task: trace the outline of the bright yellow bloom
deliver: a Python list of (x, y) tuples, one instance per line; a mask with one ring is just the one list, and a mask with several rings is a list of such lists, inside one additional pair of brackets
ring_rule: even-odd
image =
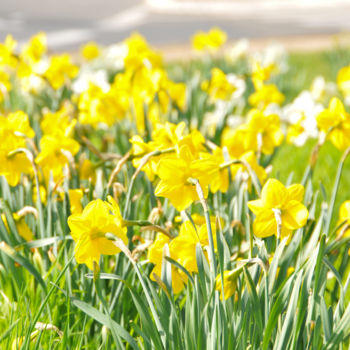
[(253, 225), (253, 231), (256, 236), (261, 238), (270, 236), (277, 235), (277, 221), (279, 217), (281, 220), (281, 238), (287, 237), (291, 237), (292, 231), (305, 226), (308, 216), (308, 209), (301, 203), (304, 193), (304, 187), (299, 184), (292, 185), (286, 188), (282, 183), (275, 179), (269, 179), (263, 187), (261, 195), (261, 199), (250, 201), (248, 203), (248, 207), (256, 216)]
[[(195, 228), (190, 221), (185, 221), (180, 227), (179, 235), (171, 241), (169, 245), (171, 256), (191, 273), (198, 271), (196, 256), (196, 246), (198, 242), (202, 247), (209, 246), (208, 233), (206, 223), (200, 226)], [(211, 224), (215, 249), (216, 247), (216, 234), (215, 225)]]
[(17, 65), (18, 61), (14, 54), (14, 51), (17, 45), (17, 43), (13, 38), (11, 35), (7, 35), (4, 43), (0, 43), (0, 67), (2, 66), (6, 66), (6, 65), (13, 68)]
[(100, 55), (100, 50), (98, 46), (95, 42), (89, 42), (87, 43), (81, 47), (81, 54), (84, 58), (85, 59), (89, 61), (90, 60), (92, 60), (96, 58)]
[(57, 112), (52, 112), (48, 110), (44, 113), (40, 126), (43, 134), (52, 136), (59, 137), (63, 135), (66, 137), (71, 137), (74, 130), (76, 124), (76, 120), (72, 118), (73, 110), (73, 106), (69, 104), (64, 104)]
[(88, 89), (79, 96), (78, 109), (79, 107), (79, 121), (83, 124), (89, 124), (96, 128), (101, 123), (109, 126), (113, 125), (116, 121), (123, 118), (127, 109), (129, 106), (129, 98), (127, 95), (130, 90), (116, 89), (118, 78), (116, 77), (114, 82), (109, 91), (105, 92), (102, 88), (90, 82)]
[(270, 64), (266, 66), (261, 66), (261, 65), (258, 61), (254, 61), (253, 63), (252, 72), (252, 80), (254, 85), (258, 90), (258, 87), (262, 86), (264, 82), (270, 79), (271, 74), (277, 70), (277, 68), (275, 64)]
[[(13, 213), (13, 218), (15, 222), (17, 230), (19, 235), (27, 241), (31, 241), (33, 238), (33, 233), (28, 226), (25, 221), (25, 217), (24, 216), (20, 216), (16, 213)], [(8, 231), (9, 229), (7, 221), (5, 214), (1, 214), (1, 218), (3, 222), (7, 229)]]
[(213, 154), (206, 153), (202, 153), (201, 156), (202, 158), (193, 162), (192, 166), (194, 170), (193, 177), (197, 178), (202, 183), (209, 182), (210, 186), (210, 190), (213, 194), (220, 190), (223, 193), (227, 192), (229, 185), (229, 179), (228, 168), (221, 168), (220, 166), (225, 163), (223, 152), (221, 148), (217, 147), (213, 152)]
[(208, 33), (207, 33), (200, 31), (196, 34), (193, 36), (192, 41), (193, 48), (198, 51), (205, 51), (203, 50), (215, 51), (219, 49), (226, 41), (227, 40), (227, 36), (225, 32), (224, 32), (220, 29), (216, 27), (212, 27)]
[(145, 65), (152, 67), (152, 68), (161, 67), (162, 63), (162, 59), (160, 55), (154, 51), (150, 49), (146, 41), (140, 34), (137, 33), (132, 35), (127, 39), (123, 42), (127, 45), (128, 53), (124, 60), (125, 69), (134, 71)]
[(61, 55), (55, 55), (50, 58), (50, 64), (44, 75), (47, 79), (53, 88), (56, 90), (62, 87), (67, 81), (76, 77), (79, 70), (78, 66), (74, 65), (71, 61), (71, 57), (67, 54), (63, 54)]
[[(176, 209), (180, 211), (185, 209), (195, 201), (199, 199), (195, 186), (187, 181), (189, 178), (193, 178), (194, 172), (191, 164), (194, 159), (187, 145), (180, 148), (179, 154), (177, 157), (161, 159), (157, 171), (157, 173), (161, 180), (158, 184), (155, 190), (155, 195), (157, 196), (169, 198)], [(205, 198), (208, 194), (207, 183), (201, 183)]]
[(31, 38), (29, 42), (25, 45), (21, 53), (20, 58), (29, 64), (34, 64), (40, 61), (42, 57), (42, 55), (46, 53), (47, 49), (47, 38), (45, 33), (41, 32)]
[(75, 256), (78, 264), (85, 263), (92, 271), (95, 263), (99, 264), (100, 254), (113, 255), (119, 253), (120, 249), (116, 247), (112, 241), (105, 238), (105, 233), (111, 233), (118, 237), (126, 244), (128, 240), (126, 234), (126, 227), (123, 227), (122, 219), (118, 205), (109, 197), (109, 203), (98, 199), (91, 202), (86, 206), (81, 214), (77, 214), (71, 215), (68, 219), (68, 223), (72, 237), (76, 243), (75, 250)]
[(10, 76), (5, 72), (0, 70), (0, 102), (2, 102), (9, 91), (11, 90), (12, 86), (10, 82)]
[(35, 162), (42, 167), (45, 177), (49, 178), (51, 171), (55, 180), (57, 180), (63, 176), (63, 169), (69, 162), (66, 152), (69, 152), (73, 157), (79, 150), (80, 146), (78, 142), (70, 138), (65, 137), (62, 135), (61, 137), (57, 137), (49, 135), (44, 135), (40, 141), (40, 147), (41, 151), (36, 158)]
[(285, 98), (284, 96), (278, 89), (275, 84), (260, 84), (262, 85), (256, 87), (256, 92), (250, 95), (248, 100), (251, 105), (257, 108), (261, 109), (265, 109), (269, 104), (274, 103), (279, 105), (283, 102)]
[[(239, 275), (239, 274), (242, 270), (240, 267), (239, 269), (231, 270), (232, 271), (225, 270), (223, 273), (223, 285), (225, 300), (229, 299), (235, 292), (237, 287), (237, 279)], [(215, 289), (220, 292), (220, 299), (223, 300), (222, 289), (222, 282), (221, 275), (216, 276), (216, 284)]]
[(0, 145), (0, 175), (5, 176), (10, 186), (16, 186), (19, 182), (21, 175), (25, 173), (32, 173), (32, 165), (24, 152), (16, 152), (20, 148), (26, 148), (26, 138), (30, 138), (34, 137), (34, 130), (30, 127), (28, 115), (21, 111), (16, 111), (18, 112), (11, 113), (6, 117), (0, 115), (0, 137), (2, 141)]
[(350, 95), (350, 66), (347, 66), (340, 69), (337, 75), (337, 84), (339, 89), (343, 94), (346, 97)]
[(89, 180), (94, 184), (96, 181), (96, 173), (95, 168), (92, 162), (88, 159), (83, 159), (80, 164), (79, 169), (80, 178), (82, 179)]
[(233, 84), (230, 83), (225, 74), (225, 73), (218, 68), (213, 68), (211, 71), (211, 81), (204, 81), (201, 85), (202, 90), (206, 91), (212, 99), (216, 100), (218, 99), (225, 100), (229, 100), (234, 92), (236, 91), (237, 87)]
[(83, 210), (82, 203), (81, 205), (81, 200), (83, 197), (83, 190), (81, 189), (69, 189), (68, 191), (70, 204), (70, 208), (71, 214), (80, 214)]
[[(345, 225), (350, 226), (350, 200), (346, 200), (348, 201), (343, 202), (339, 210), (339, 218), (337, 224), (337, 226), (344, 222), (345, 222)], [(349, 227), (348, 227), (345, 232), (344, 236), (347, 237), (350, 235)], [(344, 226), (341, 227), (339, 231), (341, 231), (344, 227)]]
[(319, 129), (323, 132), (328, 134), (327, 138), (334, 144), (334, 146), (341, 150), (345, 149), (350, 146), (350, 116), (345, 110), (343, 103), (338, 99), (338, 98), (334, 97), (330, 100), (328, 108), (319, 113), (316, 118)]
[(278, 146), (282, 143), (284, 136), (280, 127), (280, 120), (278, 115), (274, 114), (266, 115), (262, 112), (256, 109), (252, 109), (248, 114), (248, 132), (251, 135), (247, 138), (251, 143), (247, 148), (251, 150), (260, 151), (265, 154), (273, 154), (274, 148)]
[[(148, 250), (148, 260), (155, 265), (150, 275), (151, 280), (155, 280), (153, 274), (155, 274), (159, 277), (161, 277), (162, 266), (163, 256), (163, 252), (165, 244), (169, 244), (170, 238), (162, 233), (158, 233), (156, 238), (152, 245)], [(188, 276), (183, 272), (177, 268), (172, 264), (172, 288), (174, 293), (176, 294), (182, 291), (188, 280)], [(170, 253), (170, 257), (172, 257), (171, 252)]]

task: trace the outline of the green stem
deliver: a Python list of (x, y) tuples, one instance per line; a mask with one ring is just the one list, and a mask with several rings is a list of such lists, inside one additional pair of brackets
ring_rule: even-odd
[(198, 180), (199, 179), (188, 178), (188, 182), (196, 186), (196, 190), (200, 201), (204, 211), (204, 215), (205, 217), (208, 234), (209, 246), (209, 253), (211, 265), (211, 270), (212, 270), (214, 274), (214, 278), (216, 277), (217, 273), (217, 269), (215, 256), (215, 252), (213, 236), (212, 231), (208, 205), (204, 196), (203, 190)]
[(333, 214), (335, 202), (339, 186), (341, 176), (344, 163), (350, 152), (350, 147), (344, 151), (344, 152), (338, 166), (335, 182), (333, 188), (329, 209), (324, 231), (327, 236), (328, 236), (330, 228), (330, 226)]

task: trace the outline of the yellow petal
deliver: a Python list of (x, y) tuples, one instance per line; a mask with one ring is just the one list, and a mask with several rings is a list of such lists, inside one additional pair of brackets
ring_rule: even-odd
[(304, 226), (306, 223), (308, 216), (308, 211), (306, 207), (301, 203), (297, 201), (293, 200), (288, 203), (288, 205), (283, 209), (282, 216), (282, 225), (286, 227), (288, 229), (294, 230)]
[(262, 190), (261, 198), (263, 203), (263, 206), (267, 208), (280, 208), (286, 200), (288, 195), (287, 190), (283, 184), (279, 181), (275, 179), (269, 179), (264, 186)]
[(255, 220), (253, 224), (253, 231), (256, 236), (262, 238), (274, 235), (278, 234), (277, 233), (277, 226), (274, 214), (272, 210), (263, 210), (261, 211), (260, 211)]
[(248, 207), (253, 213), (257, 215), (264, 207), (263, 205), (263, 201), (260, 199), (256, 200), (253, 200), (248, 202)]
[(289, 200), (295, 200), (300, 202), (303, 200), (304, 194), (304, 186), (300, 184), (294, 184), (287, 187), (288, 197)]

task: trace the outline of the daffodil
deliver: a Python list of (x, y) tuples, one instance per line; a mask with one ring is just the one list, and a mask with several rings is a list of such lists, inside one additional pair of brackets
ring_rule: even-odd
[(51, 56), (49, 66), (45, 72), (44, 75), (47, 79), (53, 88), (56, 90), (62, 87), (68, 81), (76, 77), (79, 70), (78, 66), (74, 65), (71, 60), (71, 57), (67, 54), (60, 55), (55, 55)]
[(206, 91), (213, 100), (219, 99), (224, 100), (229, 100), (234, 92), (238, 89), (236, 86), (230, 82), (224, 72), (218, 68), (213, 68), (211, 71), (211, 81), (203, 81), (201, 86), (202, 90)]
[(193, 176), (203, 183), (209, 181), (210, 186), (210, 190), (213, 194), (220, 190), (223, 193), (227, 192), (229, 184), (229, 176), (227, 167), (222, 169), (221, 165), (225, 163), (223, 151), (220, 147), (216, 147), (212, 154), (206, 153), (202, 153), (202, 158), (193, 162), (192, 164), (193, 170), (194, 168)]
[[(31, 241), (33, 238), (33, 233), (25, 221), (25, 217), (24, 216), (20, 216), (16, 213), (13, 213), (13, 218), (19, 235), (27, 241)], [(5, 214), (1, 214), (1, 218), (3, 222), (7, 229), (8, 231), (9, 229), (7, 221)]]
[(89, 42), (87, 43), (81, 47), (81, 54), (84, 58), (85, 59), (89, 61), (94, 59), (97, 58), (100, 54), (100, 50), (98, 46), (95, 42)]
[[(198, 268), (196, 258), (196, 245), (199, 243), (202, 247), (209, 246), (208, 232), (206, 224), (199, 226), (194, 227), (190, 221), (185, 221), (180, 227), (179, 235), (171, 241), (169, 245), (171, 256), (191, 273), (198, 271)], [(215, 248), (216, 248), (216, 235), (215, 224), (211, 223)]]
[(345, 149), (350, 146), (350, 115), (346, 111), (342, 102), (338, 98), (334, 97), (330, 100), (328, 108), (319, 113), (316, 118), (318, 127), (323, 133), (327, 134), (327, 138), (334, 144), (334, 146), (341, 150)]
[(285, 98), (283, 94), (279, 91), (276, 85), (272, 84), (258, 84), (260, 85), (256, 86), (256, 91), (252, 94), (250, 95), (248, 100), (251, 105), (255, 107), (263, 110), (270, 104), (274, 103), (279, 105), (283, 102)]
[(213, 52), (214, 51), (218, 50), (226, 41), (227, 40), (227, 36), (225, 32), (224, 32), (220, 29), (216, 27), (212, 27), (208, 33), (207, 33), (200, 31), (193, 36), (192, 41), (193, 48), (198, 51), (208, 50)]
[[(237, 287), (237, 280), (239, 275), (242, 271), (242, 267), (234, 270), (225, 270), (223, 273), (223, 280), (222, 280), (221, 275), (217, 275), (216, 280), (215, 289), (220, 292), (220, 299), (223, 300), (222, 290), (222, 286), (223, 288), (225, 300), (229, 299), (235, 292)], [(223, 282), (223, 286), (222, 285), (222, 281)]]
[(350, 200), (347, 200), (341, 204), (339, 211), (339, 218), (337, 224), (337, 226), (343, 223), (345, 223), (340, 230), (340, 231), (345, 230), (344, 235), (346, 237), (348, 237), (350, 232), (349, 230), (350, 226)]
[(16, 186), (19, 182), (21, 175), (27, 173), (27, 174), (32, 172), (32, 166), (26, 154), (19, 150), (26, 148), (26, 138), (30, 138), (34, 137), (34, 130), (30, 127), (28, 115), (21, 111), (16, 111), (18, 112), (10, 113), (7, 117), (3, 116), (0, 116), (0, 135), (2, 142), (0, 145), (0, 175), (4, 175), (11, 186)]
[[(170, 238), (162, 233), (158, 233), (155, 240), (151, 246), (148, 250), (148, 260), (155, 265), (150, 275), (151, 280), (155, 280), (154, 275), (155, 273), (158, 277), (162, 277), (161, 276), (163, 257), (164, 246), (170, 243)], [(188, 280), (188, 276), (182, 271), (172, 265), (171, 269), (172, 273), (172, 288), (174, 293), (176, 294), (182, 291)], [(169, 257), (172, 257), (171, 252)]]
[(44, 135), (40, 141), (40, 148), (41, 150), (35, 160), (36, 163), (41, 166), (43, 170), (46, 177), (49, 178), (51, 171), (55, 180), (63, 176), (63, 169), (69, 162), (69, 157), (75, 155), (79, 150), (80, 146), (78, 142), (73, 139), (66, 137), (62, 136), (60, 137), (48, 135)]
[(76, 119), (72, 119), (73, 110), (73, 106), (69, 104), (63, 104), (60, 109), (55, 112), (48, 111), (44, 111), (42, 120), (40, 124), (41, 129), (44, 135), (50, 135), (58, 137), (62, 135), (66, 137), (71, 137), (75, 127), (76, 123)]
[(308, 209), (301, 203), (304, 193), (304, 187), (299, 184), (292, 185), (286, 188), (281, 182), (275, 179), (269, 179), (264, 186), (261, 193), (261, 199), (254, 200), (248, 202), (248, 207), (256, 216), (253, 225), (253, 231), (256, 236), (261, 238), (279, 234), (278, 233), (278, 225), (281, 225), (281, 238), (287, 237), (290, 238), (293, 231), (304, 226), (305, 226), (308, 216)]
[(94, 263), (99, 264), (101, 254), (112, 255), (119, 253), (120, 249), (116, 247), (113, 242), (105, 237), (105, 233), (111, 233), (122, 240), (127, 245), (126, 229), (123, 225), (119, 208), (109, 197), (110, 203), (98, 199), (91, 202), (86, 206), (81, 214), (73, 214), (68, 219), (68, 223), (72, 237), (76, 243), (75, 250), (75, 257), (79, 264), (85, 263), (92, 271), (94, 268)]
[(343, 94), (346, 97), (350, 96), (350, 66), (346, 66), (342, 68), (341, 68), (338, 73), (337, 76), (337, 84), (339, 89)]
[[(161, 180), (158, 184), (155, 190), (155, 195), (158, 196), (169, 198), (171, 202), (177, 210), (181, 211), (188, 207), (194, 201), (199, 200), (196, 188), (193, 184), (189, 182), (189, 179), (193, 178), (194, 174), (193, 168), (191, 163), (194, 159), (193, 155), (190, 150), (186, 145), (180, 148), (178, 156), (170, 158), (163, 158), (160, 162), (157, 171), (157, 173)], [(205, 198), (208, 194), (207, 185), (207, 180), (204, 179), (205, 183), (201, 183)]]
[(81, 205), (81, 200), (83, 197), (83, 190), (81, 189), (69, 189), (68, 191), (70, 204), (70, 208), (71, 214), (78, 214), (82, 212), (83, 210), (82, 203)]

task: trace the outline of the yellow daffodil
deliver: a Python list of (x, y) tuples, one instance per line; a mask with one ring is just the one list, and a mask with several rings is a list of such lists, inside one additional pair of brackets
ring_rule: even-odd
[[(207, 227), (205, 223), (199, 227), (194, 227), (190, 221), (185, 221), (180, 227), (179, 235), (171, 241), (169, 245), (171, 256), (184, 267), (190, 272), (197, 272), (198, 270), (196, 258), (196, 246), (198, 242), (203, 247), (210, 245), (209, 244)], [(214, 243), (216, 243), (216, 235), (215, 225), (213, 224), (210, 226), (212, 227), (213, 237)]]
[(220, 299), (223, 300), (222, 289), (222, 281), (223, 283), (223, 287), (225, 300), (229, 299), (235, 292), (237, 287), (237, 279), (239, 275), (242, 271), (242, 267), (234, 270), (225, 270), (223, 273), (223, 282), (221, 276), (222, 275), (217, 275), (215, 283), (216, 281), (215, 289), (220, 292)]
[(262, 110), (266, 108), (269, 104), (274, 103), (279, 105), (283, 102), (285, 98), (284, 96), (278, 89), (275, 84), (258, 84), (260, 85), (256, 87), (256, 91), (252, 94), (250, 95), (248, 100), (251, 105)]
[(256, 109), (252, 109), (248, 114), (247, 132), (250, 133), (249, 137), (246, 139), (251, 143), (247, 148), (251, 150), (260, 151), (265, 154), (272, 154), (275, 147), (279, 146), (282, 142), (284, 137), (283, 133), (280, 127), (280, 120), (278, 115), (274, 114), (266, 115), (262, 112)]
[(83, 197), (83, 190), (81, 189), (69, 189), (68, 191), (70, 204), (70, 208), (71, 214), (80, 214), (83, 210), (82, 203), (81, 205), (81, 200)]
[(83, 159), (80, 164), (79, 169), (80, 178), (82, 179), (89, 180), (94, 184), (96, 181), (96, 171), (94, 166), (92, 162), (88, 159)]
[(18, 60), (14, 54), (15, 49), (17, 45), (17, 43), (13, 38), (11, 35), (7, 35), (5, 39), (4, 43), (0, 43), (0, 67), (4, 66), (8, 66), (12, 68), (13, 68), (17, 65), (18, 61)]
[(76, 124), (76, 120), (72, 119), (73, 109), (72, 111), (73, 106), (69, 104), (64, 104), (59, 110), (55, 112), (47, 111), (44, 112), (42, 120), (40, 124), (41, 129), (44, 135), (50, 135), (58, 137), (62, 135), (66, 137), (71, 137), (74, 130)]
[(5, 72), (0, 70), (0, 102), (2, 102), (7, 95), (10, 90), (11, 90), (12, 86), (10, 80), (10, 75)]
[(0, 175), (4, 175), (11, 186), (16, 186), (19, 182), (22, 173), (32, 173), (32, 166), (26, 154), (18, 151), (21, 148), (26, 148), (26, 138), (30, 138), (34, 137), (34, 131), (30, 126), (28, 117), (23, 111), (16, 111), (18, 112), (11, 113), (6, 117), (0, 115), (0, 135), (2, 142), (0, 145)]
[(94, 59), (98, 57), (100, 54), (100, 50), (98, 46), (95, 42), (89, 42), (87, 43), (81, 47), (81, 54), (83, 57), (85, 59), (89, 61)]
[[(155, 280), (153, 273), (159, 277), (161, 277), (162, 266), (163, 256), (163, 252), (165, 244), (170, 244), (170, 238), (162, 233), (158, 233), (156, 239), (148, 250), (148, 260), (155, 265), (150, 275), (151, 280)], [(188, 276), (183, 272), (174, 266), (172, 264), (172, 288), (174, 293), (176, 294), (182, 291), (188, 280)], [(169, 257), (172, 257), (171, 252)]]
[[(194, 159), (187, 145), (180, 148), (179, 154), (177, 157), (161, 159), (157, 171), (157, 173), (161, 180), (158, 184), (155, 190), (155, 195), (157, 196), (169, 198), (171, 202), (177, 210), (181, 211), (188, 207), (190, 204), (199, 199), (195, 186), (188, 181), (194, 175), (193, 168), (191, 164)], [(201, 183), (205, 198), (208, 194), (207, 185), (208, 183)]]
[(275, 64), (270, 64), (266, 66), (262, 66), (259, 62), (255, 60), (253, 63), (252, 72), (252, 80), (256, 88), (262, 86), (265, 81), (269, 80), (272, 73), (278, 70)]
[(349, 229), (350, 227), (350, 200), (347, 200), (341, 204), (339, 211), (339, 218), (337, 224), (337, 226), (343, 223), (344, 223), (344, 226), (341, 227), (339, 231), (345, 230), (344, 235), (346, 237), (348, 237), (350, 233)]
[(79, 70), (78, 66), (77, 66), (72, 63), (71, 58), (68, 54), (64, 54), (60, 55), (53, 55), (50, 59), (50, 63), (48, 68), (45, 72), (44, 75), (51, 85), (55, 90), (60, 89), (67, 81), (76, 77)]
[[(20, 216), (16, 213), (13, 213), (13, 218), (15, 222), (17, 230), (19, 235), (27, 241), (31, 241), (33, 238), (33, 233), (25, 221), (25, 217), (24, 216)], [(7, 229), (8, 231), (9, 229), (5, 214), (1, 214), (1, 218), (3, 222)]]
[(192, 44), (194, 49), (198, 51), (202, 51), (207, 50), (212, 51), (212, 52), (217, 50), (226, 42), (227, 38), (227, 36), (225, 32), (224, 32), (220, 29), (216, 27), (212, 27), (208, 33), (206, 33), (201, 31), (194, 35), (192, 39)]
[(47, 41), (46, 34), (42, 32), (40, 32), (31, 38), (29, 42), (25, 45), (24, 46), (21, 53), (20, 58), (29, 64), (34, 64), (40, 61), (43, 55), (46, 53), (47, 49)]
[(334, 146), (341, 150), (345, 149), (350, 146), (350, 115), (346, 111), (342, 102), (338, 98), (334, 97), (330, 100), (328, 108), (319, 113), (316, 118), (319, 129), (323, 132), (327, 134), (327, 138), (334, 144)]
[(305, 226), (308, 216), (308, 209), (301, 203), (304, 193), (304, 187), (299, 184), (292, 185), (286, 188), (282, 183), (275, 179), (269, 179), (264, 186), (261, 193), (261, 199), (250, 201), (248, 203), (248, 207), (256, 216), (253, 225), (253, 231), (256, 236), (261, 238), (270, 236), (277, 235), (277, 222), (280, 221), (281, 227), (281, 238), (287, 237), (291, 238), (292, 231)]
[(86, 206), (81, 214), (73, 214), (68, 219), (68, 223), (72, 237), (76, 243), (75, 250), (75, 257), (79, 264), (85, 263), (92, 271), (94, 267), (94, 263), (99, 264), (101, 254), (112, 255), (119, 253), (120, 249), (115, 246), (112, 241), (107, 239), (105, 236), (106, 233), (111, 233), (118, 237), (127, 245), (126, 227), (123, 227), (119, 208), (115, 202), (108, 203), (98, 199), (91, 202)]
[(55, 180), (62, 177), (63, 168), (69, 163), (69, 157), (67, 151), (73, 157), (79, 150), (80, 146), (78, 142), (73, 139), (64, 136), (58, 137), (53, 136), (49, 135), (44, 135), (40, 141), (40, 148), (41, 150), (35, 160), (36, 163), (41, 166), (44, 172), (45, 177), (49, 178), (51, 171)]
[(337, 84), (339, 89), (343, 94), (346, 98), (347, 97), (350, 95), (350, 66), (347, 66), (340, 69), (337, 75)]
[(216, 100), (218, 99), (225, 100), (229, 100), (234, 92), (236, 91), (237, 87), (233, 84), (230, 83), (225, 74), (225, 73), (218, 68), (213, 68), (211, 71), (211, 81), (204, 81), (201, 86), (202, 90), (206, 91), (212, 99)]
[(210, 192), (215, 193), (220, 190), (223, 193), (227, 192), (229, 184), (229, 179), (228, 168), (222, 168), (221, 165), (225, 163), (223, 152), (221, 148), (217, 146), (214, 150), (212, 154), (206, 153), (201, 154), (202, 158), (193, 162), (192, 166), (194, 170), (193, 175), (196, 178), (202, 183), (209, 181), (210, 187)]

